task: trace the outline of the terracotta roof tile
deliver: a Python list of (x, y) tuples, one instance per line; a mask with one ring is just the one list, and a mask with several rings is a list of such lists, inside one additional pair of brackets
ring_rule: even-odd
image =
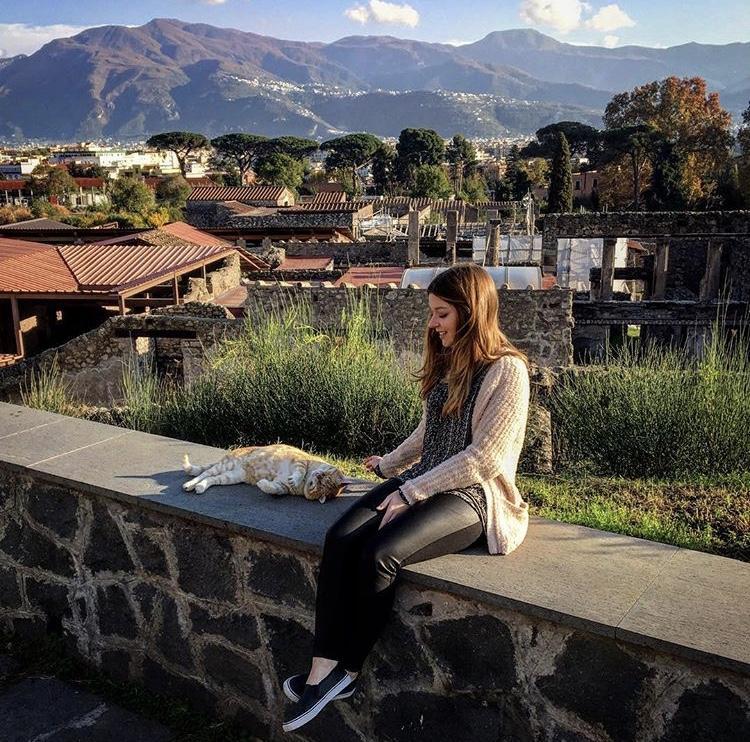
[(264, 186), (257, 186), (223, 187), (219, 186), (194, 188), (188, 197), (188, 201), (238, 201), (244, 203), (259, 201), (277, 201), (285, 197), (287, 190), (281, 186)]
[(303, 270), (307, 269), (314, 270), (325, 270), (331, 263), (333, 257), (327, 256), (310, 257), (298, 256), (287, 256), (281, 264), (276, 270)]
[(399, 285), (405, 270), (403, 267), (394, 266), (374, 267), (359, 266), (350, 268), (344, 275), (335, 282), (334, 286), (339, 286), (344, 283), (349, 283), (356, 286), (360, 286), (366, 283), (372, 283), (376, 285), (381, 285), (393, 282)]
[(78, 285), (73, 275), (55, 247), (29, 241), (8, 239), (0, 237), (0, 293), (69, 293), (78, 291)]

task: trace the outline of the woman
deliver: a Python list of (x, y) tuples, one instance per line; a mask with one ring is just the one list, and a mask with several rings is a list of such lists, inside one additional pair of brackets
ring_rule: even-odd
[(391, 613), (397, 576), (402, 566), (463, 550), (482, 538), (490, 554), (505, 554), (516, 548), (527, 534), (528, 510), (515, 485), (516, 468), (525, 433), (529, 400), (528, 362), (498, 328), (498, 294), (489, 273), (475, 264), (454, 266), (436, 276), (427, 288), (430, 313), (425, 339), (424, 362), (420, 372), (423, 415), (418, 427), (398, 448), (382, 457), (370, 456), (362, 463), (384, 480), (355, 502), (328, 530), (318, 580), (312, 668), (307, 676), (301, 674), (285, 679), (284, 692), (294, 703), (282, 724), (285, 731), (295, 730), (316, 716), (330, 700), (352, 696), (361, 667)]

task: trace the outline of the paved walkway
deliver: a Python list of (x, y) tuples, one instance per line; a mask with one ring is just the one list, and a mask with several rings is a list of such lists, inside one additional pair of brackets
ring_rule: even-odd
[[(0, 686), (0, 741), (5, 742), (122, 742), (127, 739), (142, 742), (171, 742), (176, 739), (173, 732), (160, 724), (110, 703), (98, 696), (52, 677), (40, 676), (25, 678), (6, 687)], [(0, 655), (0, 684), (4, 675), (11, 675), (18, 667), (11, 658)]]

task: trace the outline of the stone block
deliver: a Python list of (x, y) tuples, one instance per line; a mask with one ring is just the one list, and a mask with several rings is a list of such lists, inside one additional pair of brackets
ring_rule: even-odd
[(552, 674), (538, 678), (536, 684), (542, 694), (558, 706), (592, 724), (601, 727), (612, 739), (635, 742), (640, 699), (644, 684), (652, 674), (651, 670), (642, 662), (625, 651), (613, 641), (598, 637), (582, 635), (573, 635), (556, 661), (555, 670)]
[(276, 671), (279, 687), (287, 676), (303, 672), (307, 667), (309, 671), (309, 660), (312, 655), (313, 637), (309, 631), (296, 621), (263, 614), (262, 618), (270, 644), (269, 650)]
[(170, 595), (162, 594), (162, 626), (157, 638), (157, 646), (167, 660), (187, 669), (193, 668), (194, 663), (188, 640), (188, 632), (184, 630), (178, 618), (178, 609), (176, 601)]
[(170, 576), (167, 560), (162, 547), (146, 532), (139, 531), (132, 535), (132, 540), (136, 555), (142, 566), (144, 571), (150, 574), (162, 577), (169, 578)]
[(35, 521), (41, 525), (45, 526), (63, 538), (70, 539), (74, 537), (77, 527), (78, 498), (75, 494), (57, 487), (35, 485), (28, 492), (26, 500), (26, 508)]
[(451, 619), (424, 626), (423, 630), (428, 647), (444, 669), (452, 677), (452, 687), (458, 690), (476, 689), (483, 691), (508, 691), (516, 684), (515, 651), (510, 631), (506, 624), (493, 616), (485, 615), (477, 615)]
[(236, 586), (231, 544), (227, 537), (211, 532), (202, 532), (186, 528), (174, 530), (173, 540), (177, 555), (179, 576), (178, 581), (180, 588), (184, 591), (206, 599), (231, 601), (235, 598)]
[(250, 561), (248, 581), (248, 587), (254, 592), (277, 601), (285, 603), (296, 602), (304, 606), (309, 607), (313, 605), (315, 598), (315, 593), (301, 561), (295, 555), (269, 551), (257, 551), (250, 554)]
[(252, 710), (238, 703), (231, 703), (221, 710), (221, 715), (233, 721), (236, 725), (240, 727), (243, 733), (251, 735), (254, 739), (261, 740), (269, 740), (273, 738), (271, 730), (268, 724), (259, 718)]
[(677, 709), (671, 720), (667, 724), (667, 731), (658, 742), (704, 742), (708, 740), (719, 742), (745, 742), (750, 739), (750, 706), (720, 682), (711, 680), (685, 692), (679, 700)]
[(253, 650), (260, 647), (260, 640), (258, 632), (257, 622), (254, 616), (236, 612), (215, 617), (199, 606), (193, 605), (190, 609), (190, 614), (192, 626), (192, 631), (196, 634), (209, 634), (223, 637), (234, 644), (239, 645), (248, 650)]
[(61, 584), (41, 581), (27, 576), (25, 580), (26, 593), (30, 603), (33, 607), (41, 609), (45, 614), (49, 623), (53, 626), (61, 626), (62, 617), (70, 614), (70, 607), (68, 599), (68, 587)]
[(266, 701), (262, 673), (249, 658), (240, 655), (218, 644), (206, 644), (203, 649), (203, 662), (208, 678), (230, 694), (238, 693), (248, 699), (253, 699), (265, 705)]
[(120, 571), (132, 573), (136, 569), (128, 552), (120, 530), (112, 519), (107, 508), (96, 503), (93, 508), (93, 521), (88, 541), (84, 551), (84, 559), (86, 566), (95, 573), (104, 571), (113, 572)]
[(156, 599), (159, 592), (157, 588), (147, 583), (140, 583), (133, 588), (133, 596), (146, 624), (150, 623), (152, 618)]
[(418, 692), (404, 692), (396, 695), (387, 696), (379, 701), (374, 723), (377, 739), (383, 742), (401, 742), (407, 739), (411, 742), (446, 740), (453, 742), (495, 742), (509, 740), (501, 735), (501, 718), (497, 709), (473, 700), (466, 696), (457, 697), (436, 695)]
[(142, 681), (144, 686), (156, 694), (166, 699), (177, 699), (188, 704), (194, 709), (204, 713), (215, 714), (218, 701), (217, 697), (196, 678), (177, 675), (171, 672), (159, 664), (153, 658), (146, 656), (143, 661), (143, 670)]
[(15, 570), (0, 566), (0, 610), (12, 608), (17, 608), (21, 606), (21, 597)]
[(71, 555), (66, 549), (51, 540), (25, 523), (21, 524), (14, 520), (9, 520), (6, 526), (5, 533), (0, 544), (0, 552), (4, 552), (26, 566), (39, 568), (63, 577), (72, 577), (74, 573), (74, 567)]
[(138, 633), (135, 615), (122, 586), (118, 584), (103, 586), (99, 586), (96, 595), (98, 621), (100, 634), (107, 636), (117, 636), (127, 638), (135, 638)]
[(367, 663), (377, 681), (383, 683), (394, 680), (410, 680), (421, 685), (430, 686), (433, 681), (433, 673), (425, 654), (422, 644), (415, 635), (413, 630), (394, 613), (375, 646), (375, 656)]

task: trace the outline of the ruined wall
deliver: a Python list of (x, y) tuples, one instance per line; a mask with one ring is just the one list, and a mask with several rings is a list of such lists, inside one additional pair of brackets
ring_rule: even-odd
[[(303, 671), (313, 643), (315, 587), (320, 556), (311, 549), (286, 547), (260, 536), (158, 512), (139, 502), (125, 502), (49, 483), (42, 474), (3, 468), (0, 490), (0, 627), (28, 640), (53, 632), (61, 634), (68, 650), (115, 680), (139, 682), (154, 693), (188, 702), (193, 707), (239, 721), (251, 737), (265, 742), (286, 739), (280, 725), (286, 702), (280, 685), (287, 676)], [(404, 580), (398, 590), (394, 615), (365, 665), (359, 690), (350, 701), (332, 703), (322, 715), (293, 734), (299, 740), (504, 742), (739, 742), (750, 738), (750, 681), (747, 676), (523, 613)]]
[[(242, 324), (235, 321), (225, 308), (212, 304), (191, 303), (173, 307), (160, 308), (149, 314), (130, 315), (113, 317), (94, 330), (79, 336), (57, 348), (51, 348), (38, 355), (8, 367), (0, 368), (0, 399), (16, 402), (20, 400), (20, 385), (33, 374), (50, 368), (55, 360), (72, 393), (83, 402), (95, 405), (108, 405), (122, 398), (122, 380), (123, 366), (146, 352), (152, 353), (158, 366), (188, 381), (201, 371), (205, 348), (227, 333), (240, 332)], [(152, 337), (160, 333), (179, 334), (179, 337)]]
[[(369, 298), (373, 318), (380, 317), (385, 331), (400, 351), (421, 351), (429, 304), (426, 291), (417, 289), (371, 289), (342, 287), (338, 288), (306, 287), (292, 288), (249, 284), (246, 310), (251, 316), (254, 312), (282, 306), (285, 298), (298, 296), (308, 301), (312, 309), (314, 322), (317, 327), (336, 327), (341, 313), (355, 296), (364, 295)], [(565, 289), (543, 290), (501, 290), (499, 294), (501, 328), (537, 365), (552, 368), (568, 366), (572, 361), (572, 291)]]
[[(552, 266), (556, 265), (557, 239), (567, 237), (598, 237), (669, 238), (669, 251), (666, 299), (691, 299), (697, 296), (706, 261), (706, 248), (710, 240), (724, 244), (722, 260), (722, 281), (731, 281), (732, 289), (731, 298), (736, 301), (750, 301), (750, 211), (708, 211), (704, 212), (602, 212), (579, 214), (549, 214), (539, 219), (543, 232), (543, 250), (545, 265)], [(696, 238), (689, 234), (700, 234)]]

